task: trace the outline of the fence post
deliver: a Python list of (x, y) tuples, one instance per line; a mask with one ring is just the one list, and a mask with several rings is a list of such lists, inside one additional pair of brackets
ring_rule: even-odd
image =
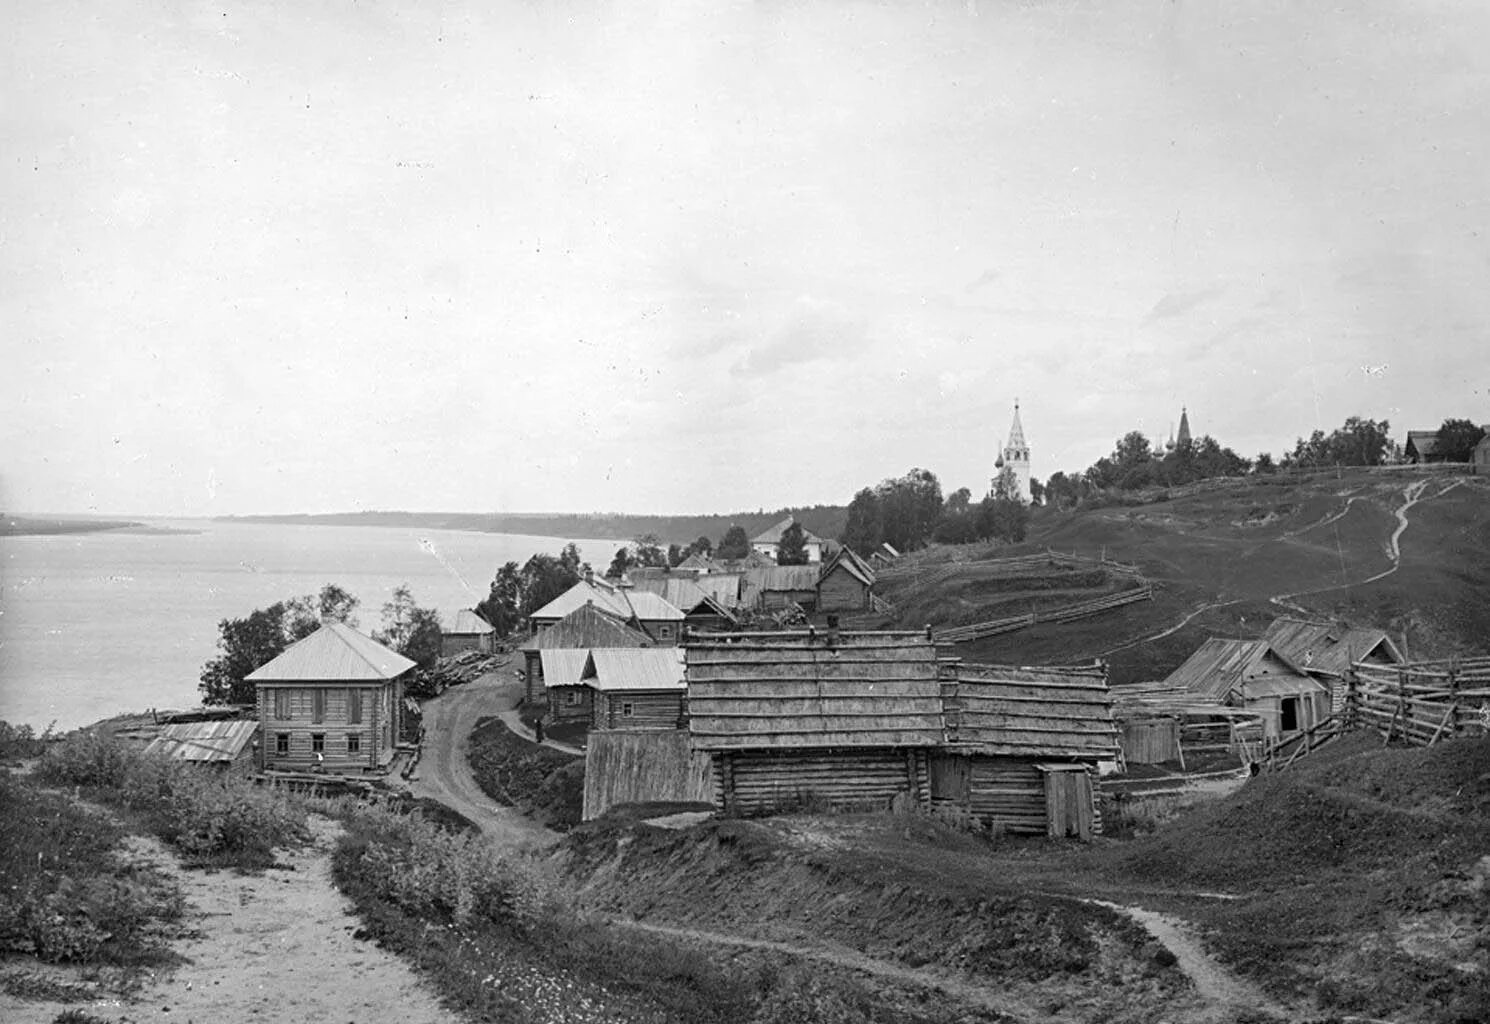
[(1458, 735), (1459, 713), (1459, 684), (1458, 680), (1459, 672), (1458, 658), (1456, 654), (1449, 668), (1448, 675), (1450, 707), (1446, 727), (1449, 737)]

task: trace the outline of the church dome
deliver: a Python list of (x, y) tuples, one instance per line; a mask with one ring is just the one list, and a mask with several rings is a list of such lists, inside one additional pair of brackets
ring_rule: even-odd
[(1005, 465), (1004, 460), (1002, 456), (996, 457), (995, 464), (994, 464), (996, 469), (1001, 469)]

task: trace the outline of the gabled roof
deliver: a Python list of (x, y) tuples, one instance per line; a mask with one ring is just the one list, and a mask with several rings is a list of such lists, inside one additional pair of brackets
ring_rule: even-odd
[(1242, 685), (1248, 678), (1258, 674), (1264, 661), (1271, 660), (1288, 672), (1299, 677), (1300, 682), (1312, 682), (1296, 665), (1273, 649), (1265, 639), (1252, 641), (1211, 638), (1165, 679), (1166, 683), (1223, 701), (1232, 694), (1243, 696)]
[(674, 568), (708, 572), (714, 568), (714, 563), (699, 552), (693, 552)]
[(821, 574), (822, 567), (819, 563), (805, 565), (781, 566), (774, 565), (764, 568), (747, 570), (744, 581), (758, 591), (765, 592), (788, 591), (806, 591), (815, 589)]
[[(710, 591), (701, 586), (693, 577), (658, 576), (635, 579), (633, 593), (645, 591), (656, 594), (685, 615), (704, 614), (733, 618), (724, 603), (716, 599)], [(729, 589), (737, 590), (739, 578), (735, 578)], [(730, 583), (728, 576), (724, 582)]]
[(590, 652), (582, 673), (583, 682), (601, 692), (635, 691), (684, 690), (686, 686), (683, 649), (675, 647), (660, 647), (640, 649), (598, 649)]
[(1419, 431), (1408, 431), (1408, 438), (1405, 446), (1414, 449), (1420, 457), (1427, 457), (1436, 453), (1438, 445), (1438, 432), (1434, 430), (1421, 430)]
[(1474, 452), (1477, 455), (1484, 453), (1490, 452), (1490, 428), (1486, 428), (1486, 433), (1476, 445)]
[(622, 647), (646, 647), (652, 645), (652, 640), (643, 633), (628, 626), (616, 616), (591, 603), (582, 606), (552, 625), (544, 628), (522, 645), (523, 650), (539, 650), (569, 648)]
[[(790, 515), (751, 540), (751, 544), (779, 544), (784, 533), (796, 522), (793, 516)], [(803, 527), (804, 543), (822, 543), (821, 539), (812, 534)]]
[(936, 646), (921, 633), (841, 634), (831, 648), (825, 635), (809, 633), (739, 634), (737, 639), (706, 638), (686, 645), (690, 738), (695, 750), (741, 750), (870, 747), (936, 746), (943, 742), (942, 711)]
[(657, 594), (632, 588), (625, 588), (620, 591), (620, 597), (629, 607), (632, 617), (644, 621), (683, 621), (684, 612)]
[(582, 685), (582, 676), (591, 651), (584, 649), (563, 648), (541, 650), (539, 654), (545, 688), (560, 686)]
[(260, 724), (253, 720), (219, 721), (171, 724), (164, 727), (160, 735), (145, 748), (145, 753), (191, 762), (230, 762), (242, 753), (257, 733)]
[(1270, 624), (1263, 637), (1273, 648), (1304, 671), (1311, 674), (1343, 677), (1351, 663), (1366, 660), (1385, 660), (1398, 665), (1404, 660), (1384, 630), (1365, 627), (1340, 627), (1330, 624), (1284, 617), (1276, 619)]
[(245, 677), (247, 682), (266, 683), (285, 681), (324, 682), (390, 680), (415, 667), (415, 663), (341, 622), (334, 621), (322, 625), (317, 631), (291, 645), (278, 656)]
[(619, 596), (621, 588), (601, 579), (580, 581), (544, 606), (530, 614), (530, 619), (561, 619), (587, 604), (593, 604), (623, 620), (631, 618), (631, 609)]
[(977, 753), (1004, 756), (1065, 757), (1096, 760), (1114, 756), (1118, 745), (1105, 669), (1099, 666), (1070, 668), (1022, 668), (1010, 666), (960, 664), (955, 692), (960, 709), (948, 711), (948, 740), (951, 746)]
[(447, 635), (467, 635), (474, 634), (481, 635), (494, 633), (494, 628), (472, 609), (461, 609), (452, 616), (452, 624), (442, 631)]
[(825, 578), (837, 568), (841, 567), (865, 586), (872, 587), (877, 578), (872, 568), (849, 548), (843, 547), (829, 562), (822, 567), (820, 578)]

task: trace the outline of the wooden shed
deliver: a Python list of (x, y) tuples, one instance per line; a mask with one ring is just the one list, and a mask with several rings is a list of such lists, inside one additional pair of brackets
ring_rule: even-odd
[(228, 720), (168, 724), (162, 728), (161, 733), (146, 746), (145, 753), (205, 767), (244, 777), (257, 769), (256, 758), (260, 728), (259, 722), (252, 720)]
[(265, 769), (320, 769), (328, 771), (359, 771), (386, 766), (393, 756), (400, 732), (404, 682), (415, 663), (340, 622), (328, 622), (246, 677), (255, 686), (262, 733), (262, 759)]
[(683, 650), (675, 646), (637, 649), (595, 649), (590, 652), (581, 672), (581, 683), (593, 690), (594, 710), (590, 726), (597, 729), (652, 729), (677, 730), (686, 723), (686, 687)]
[(936, 646), (922, 633), (863, 633), (836, 635), (808, 632), (744, 633), (724, 638), (699, 638), (686, 644), (689, 726), (692, 747), (710, 754), (718, 805), (730, 813), (763, 814), (807, 806), (847, 809), (887, 807), (899, 796), (924, 804), (929, 800), (928, 758), (943, 741), (941, 697)]
[(1285, 739), (1316, 724), (1329, 714), (1329, 695), (1326, 688), (1264, 640), (1239, 640), (1211, 638), (1165, 679), (1165, 684), (1210, 698), (1228, 706), (1242, 708), (1260, 715), (1263, 721), (1266, 739), (1270, 741)]
[(742, 584), (742, 603), (747, 607), (770, 613), (780, 611), (795, 603), (809, 613), (816, 611), (820, 565), (774, 566), (746, 570)]
[(873, 608), (872, 591), (877, 579), (872, 568), (849, 548), (843, 546), (823, 567), (819, 578), (816, 605), (818, 611), (825, 612), (869, 610)]
[(493, 649), (495, 629), (472, 609), (461, 609), (452, 616), (450, 626), (442, 630), (440, 657), (448, 657), (468, 651), (490, 653)]
[(1471, 471), (1477, 475), (1490, 475), (1490, 428), (1487, 428), (1485, 437), (1480, 440), (1471, 454)]
[(1105, 666), (1045, 668), (960, 664), (943, 690), (946, 706), (946, 746), (931, 756), (931, 805), (964, 809), (984, 824), (1014, 833), (1086, 838), (1102, 830), (1097, 802), (1098, 761), (1115, 759), (1118, 749)]
[(1438, 451), (1438, 433), (1435, 429), (1424, 431), (1408, 431), (1408, 438), (1404, 447), (1403, 456), (1406, 461), (1416, 464), (1443, 462), (1444, 458)]
[(579, 606), (557, 622), (534, 635), (520, 647), (524, 660), (525, 700), (529, 703), (547, 700), (540, 651), (553, 649), (583, 649), (621, 647), (647, 647), (653, 644), (652, 638), (629, 626), (619, 617), (590, 602)]
[(1338, 713), (1344, 708), (1347, 674), (1352, 664), (1399, 665), (1405, 660), (1384, 630), (1366, 627), (1352, 627), (1285, 617), (1280, 617), (1271, 623), (1262, 638), (1277, 652), (1324, 686), (1329, 695), (1329, 713)]

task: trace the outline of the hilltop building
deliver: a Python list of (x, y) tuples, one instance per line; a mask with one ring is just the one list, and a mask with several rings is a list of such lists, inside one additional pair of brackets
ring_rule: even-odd
[(1172, 451), (1178, 448), (1186, 448), (1190, 446), (1193, 440), (1186, 407), (1182, 406), (1182, 410), (1177, 436), (1172, 430), (1170, 439), (1165, 446), (1167, 450)]
[(1013, 419), (1007, 441), (995, 463), (995, 472), (991, 482), (990, 493), (997, 494), (999, 473), (1006, 467), (1013, 471), (1015, 482), (1015, 494), (1021, 500), (1030, 500), (1030, 452), (1025, 437), (1020, 417), (1018, 399), (1015, 400)]

